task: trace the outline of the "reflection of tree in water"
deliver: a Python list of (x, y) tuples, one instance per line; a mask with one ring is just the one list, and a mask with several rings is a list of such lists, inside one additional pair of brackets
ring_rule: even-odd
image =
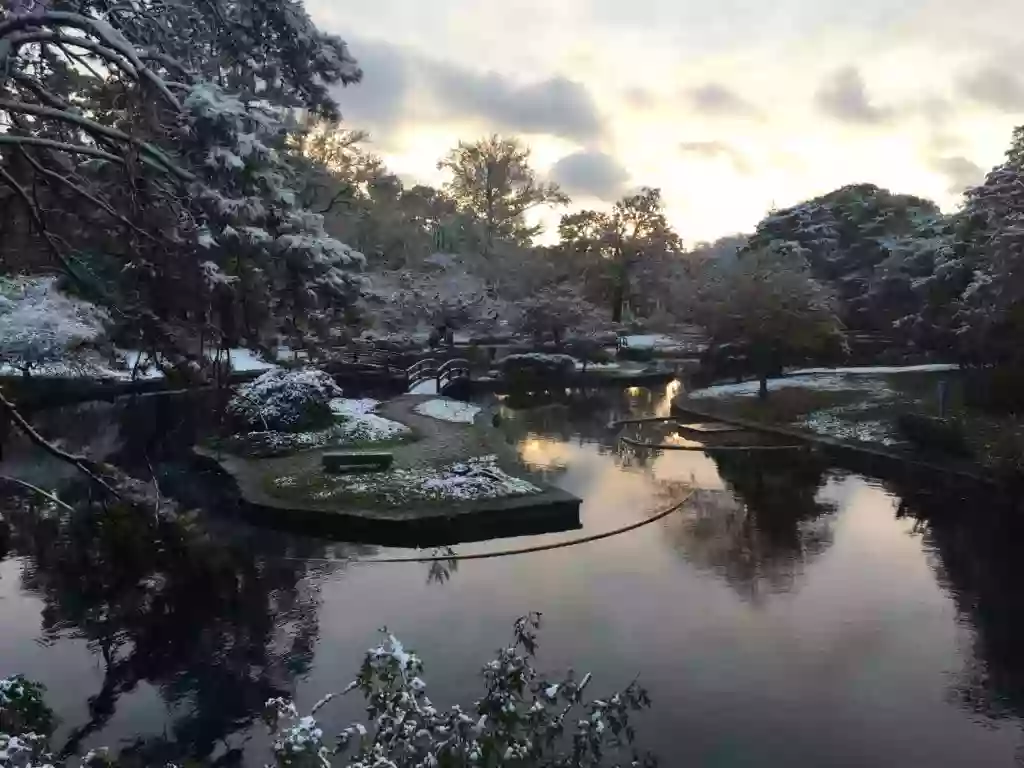
[(608, 428), (612, 422), (651, 413), (665, 398), (664, 389), (632, 388), (600, 388), (523, 396), (509, 396), (502, 411), (503, 428), (510, 442), (516, 443), (533, 438), (553, 440), (580, 445), (596, 445), (600, 453), (614, 456), (617, 462), (627, 466), (643, 466), (654, 455), (649, 449), (634, 449), (621, 443), (618, 430)]
[(1024, 558), (1024, 523), (1019, 508), (1010, 508), (979, 492), (959, 493), (954, 489), (919, 485), (896, 481), (889, 486), (902, 500), (900, 513), (917, 519), (926, 545), (934, 555), (930, 559), (940, 584), (950, 593), (966, 627), (971, 627), (973, 645), (965, 660), (965, 669), (954, 685), (955, 698), (964, 707), (990, 717), (1024, 717)]
[(666, 525), (673, 539), (690, 562), (719, 574), (743, 597), (756, 601), (764, 594), (791, 591), (807, 563), (831, 546), (834, 505), (818, 501), (817, 495), (826, 478), (827, 464), (810, 453), (783, 451), (736, 451), (711, 454), (730, 492), (700, 490), (682, 514), (668, 518)]
[(13, 553), (27, 558), (22, 585), (44, 599), (43, 633), (49, 643), (68, 637), (83, 638), (103, 660), (104, 680), (101, 689), (89, 698), (89, 721), (71, 732), (64, 750), (73, 752), (84, 738), (103, 729), (113, 716), (119, 699), (145, 681), (157, 687), (178, 716), (167, 738), (136, 744), (145, 765), (214, 755), (223, 739), (251, 724), (268, 697), (287, 693), (295, 676), (308, 670), (318, 632), (316, 592), (304, 581), (308, 568), (301, 558), (323, 554), (310, 547), (288, 550), (288, 538), (278, 536), (278, 551), (254, 555), (252, 547), (214, 542), (197, 524), (169, 515), (144, 514), (127, 504), (105, 508), (82, 506), (76, 514), (56, 515), (23, 508), (11, 512)]

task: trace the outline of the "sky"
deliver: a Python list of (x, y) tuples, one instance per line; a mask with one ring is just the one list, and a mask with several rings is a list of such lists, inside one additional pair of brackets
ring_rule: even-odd
[(963, 188), (979, 182), (1007, 149), (1013, 128), (1024, 120), (1024, 0), (403, 0), (376, 0), (360, 3), (306, 0), (307, 9), (322, 29), (344, 36), (364, 71), (363, 82), (336, 92), (346, 122), (370, 132), (371, 146), (403, 180), (440, 184), (445, 180), (435, 163), (450, 147), (494, 132), (521, 137), (533, 150), (533, 164), (543, 178), (557, 181), (573, 198), (573, 207), (607, 208), (615, 199), (642, 185), (662, 188), (670, 220), (687, 243), (748, 231), (773, 207), (784, 207), (847, 184), (866, 182), (933, 199), (948, 211), (958, 207)]

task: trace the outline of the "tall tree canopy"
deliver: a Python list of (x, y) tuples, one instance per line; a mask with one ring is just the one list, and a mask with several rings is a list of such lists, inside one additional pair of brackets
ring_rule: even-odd
[(462, 142), (438, 163), (438, 169), (450, 171), (451, 178), (444, 188), (459, 207), (472, 215), (481, 231), (482, 246), (488, 255), (492, 254), (497, 240), (507, 240), (519, 245), (528, 245), (540, 231), (540, 226), (526, 224), (526, 212), (541, 205), (567, 205), (570, 199), (555, 184), (540, 182), (530, 163), (530, 150), (518, 140), (493, 135), (472, 143)]
[(714, 345), (727, 344), (746, 354), (759, 379), (761, 397), (767, 397), (767, 378), (787, 363), (798, 362), (805, 356), (818, 354), (842, 345), (841, 325), (835, 312), (831, 293), (813, 278), (803, 251), (797, 243), (777, 242), (768, 247), (747, 251), (736, 259), (718, 261), (707, 265), (702, 276), (695, 307), (695, 318), (707, 331)]
[(662, 296), (662, 288), (673, 267), (680, 268), (682, 247), (680, 239), (667, 222), (660, 189), (643, 187), (641, 190), (618, 201), (610, 213), (586, 210), (563, 216), (559, 226), (561, 247), (566, 254), (580, 260), (583, 273), (591, 284), (596, 299), (610, 306), (615, 323), (622, 319), (624, 306), (628, 304), (635, 309), (647, 309)]

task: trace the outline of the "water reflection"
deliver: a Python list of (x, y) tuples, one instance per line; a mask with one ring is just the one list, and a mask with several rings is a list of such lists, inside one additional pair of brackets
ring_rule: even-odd
[(72, 754), (113, 719), (120, 700), (146, 684), (156, 687), (174, 714), (165, 737), (141, 739), (128, 747), (145, 765), (213, 756), (231, 735), (250, 726), (267, 697), (288, 694), (296, 677), (309, 669), (318, 635), (318, 595), (307, 583), (306, 556), (323, 556), (323, 550), (290, 546), (280, 539), (278, 548), (261, 547), (258, 556), (240, 540), (235, 546), (215, 541), (195, 518), (145, 514), (126, 505), (80, 505), (76, 514), (64, 514), (30, 503), (14, 504), (7, 498), (4, 511), (11, 523), (11, 554), (22, 558), (21, 589), (42, 599), (41, 638), (46, 645), (81, 639), (102, 664), (102, 682), (88, 697), (88, 714), (83, 722), (69, 724), (62, 751)]
[(832, 544), (835, 504), (820, 498), (819, 493), (826, 479), (826, 466), (811, 454), (768, 451), (714, 453), (713, 459), (728, 491), (701, 490), (684, 513), (664, 523), (673, 542), (691, 563), (718, 574), (743, 598), (756, 602), (762, 600), (766, 594), (789, 591), (795, 588), (808, 563), (823, 553)]
[[(560, 541), (578, 532), (428, 551), (389, 551), (289, 537), (236, 523), (230, 504), (177, 464), (177, 444), (203, 425), (191, 416), (118, 410), (113, 418), (91, 415), (77, 438), (112, 456), (149, 455), (163, 485), (208, 507), (198, 518), (171, 521), (85, 512), (66, 518), (41, 515), (38, 507), (9, 511), (11, 554), (0, 566), (0, 661), (48, 682), (67, 726), (61, 734), (69, 748), (121, 741), (150, 763), (207, 757), (230, 761), (257, 731), (253, 719), (264, 697), (295, 691), (305, 706), (345, 685), (378, 626), (393, 626), (428, 660), (429, 681), (439, 701), (469, 703), (480, 692), (477, 666), (503, 638), (508, 619), (527, 610), (545, 611), (544, 665), (594, 670), (602, 686), (614, 687), (639, 673), (656, 699), (641, 736), (670, 765), (1005, 765), (1012, 760), (1024, 703), (1024, 569), (1019, 563), (1024, 523), (982, 513), (991, 501), (979, 492), (961, 496), (912, 481), (881, 483), (834, 470), (809, 453), (654, 451), (624, 447), (606, 425), (616, 418), (659, 414), (671, 397), (663, 390), (569, 392), (541, 403), (505, 401), (505, 428), (522, 455), (554, 482), (583, 497), (584, 534), (600, 532), (643, 519), (692, 486), (700, 493), (687, 512), (601, 542), (520, 557), (458, 562), (457, 555)], [(318, 558), (410, 557), (417, 553), (442, 559), (409, 565), (324, 565)], [(362, 714), (356, 700), (347, 711), (325, 713), (331, 730)], [(163, 432), (177, 436), (169, 443), (145, 427), (148, 414)], [(243, 761), (259, 766), (265, 753), (249, 745)], [(1003, 720), (991, 728), (976, 727), (977, 712)], [(51, 652), (32, 645), (38, 627)]]
[(995, 719), (1024, 718), (1024, 560), (1020, 556), (1024, 533), (1024, 522), (1017, 507), (989, 500), (989, 504), (979, 505), (977, 497), (955, 489), (935, 489), (896, 480), (888, 483), (901, 497), (900, 514), (915, 520), (916, 526), (932, 556), (930, 560), (940, 584), (946, 588), (953, 599), (963, 624), (971, 628), (971, 648), (953, 686), (954, 700), (971, 711)]

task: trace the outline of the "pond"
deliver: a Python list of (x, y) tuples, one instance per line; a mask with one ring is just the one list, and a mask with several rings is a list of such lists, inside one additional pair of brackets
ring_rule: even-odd
[[(552, 482), (582, 497), (583, 530), (455, 546), (458, 555), (562, 541), (644, 520), (696, 487), (699, 493), (681, 511), (618, 537), (533, 554), (444, 564), (371, 562), (416, 551), (323, 540), (251, 526), (216, 479), (187, 469), (185, 447), (209, 426), (207, 409), (189, 398), (150, 397), (36, 415), (43, 428), (73, 448), (125, 463), (203, 510), (179, 524), (82, 515), (70, 520), (14, 511), (8, 552), (0, 561), (0, 675), (21, 672), (44, 683), (62, 721), (57, 742), (71, 750), (103, 745), (130, 750), (153, 764), (195, 756), (262, 766), (267, 738), (257, 716), (267, 697), (292, 693), (304, 707), (350, 682), (379, 628), (386, 626), (422, 655), (434, 703), (472, 703), (479, 689), (478, 668), (508, 639), (513, 619), (531, 610), (544, 613), (538, 666), (553, 673), (570, 667), (595, 673), (595, 691), (619, 688), (639, 675), (655, 706), (638, 721), (641, 742), (667, 765), (737, 766), (906, 765), (1007, 765), (1024, 755), (1024, 527), (979, 493), (874, 479), (827, 466), (808, 453), (639, 452), (622, 445), (606, 427), (615, 418), (666, 413), (677, 383), (666, 390), (631, 389), (569, 394), (552, 403), (504, 401), (504, 426), (524, 457)], [(65, 470), (14, 443), (0, 471), (55, 488)], [(323, 710), (330, 731), (361, 715), (358, 698)]]

